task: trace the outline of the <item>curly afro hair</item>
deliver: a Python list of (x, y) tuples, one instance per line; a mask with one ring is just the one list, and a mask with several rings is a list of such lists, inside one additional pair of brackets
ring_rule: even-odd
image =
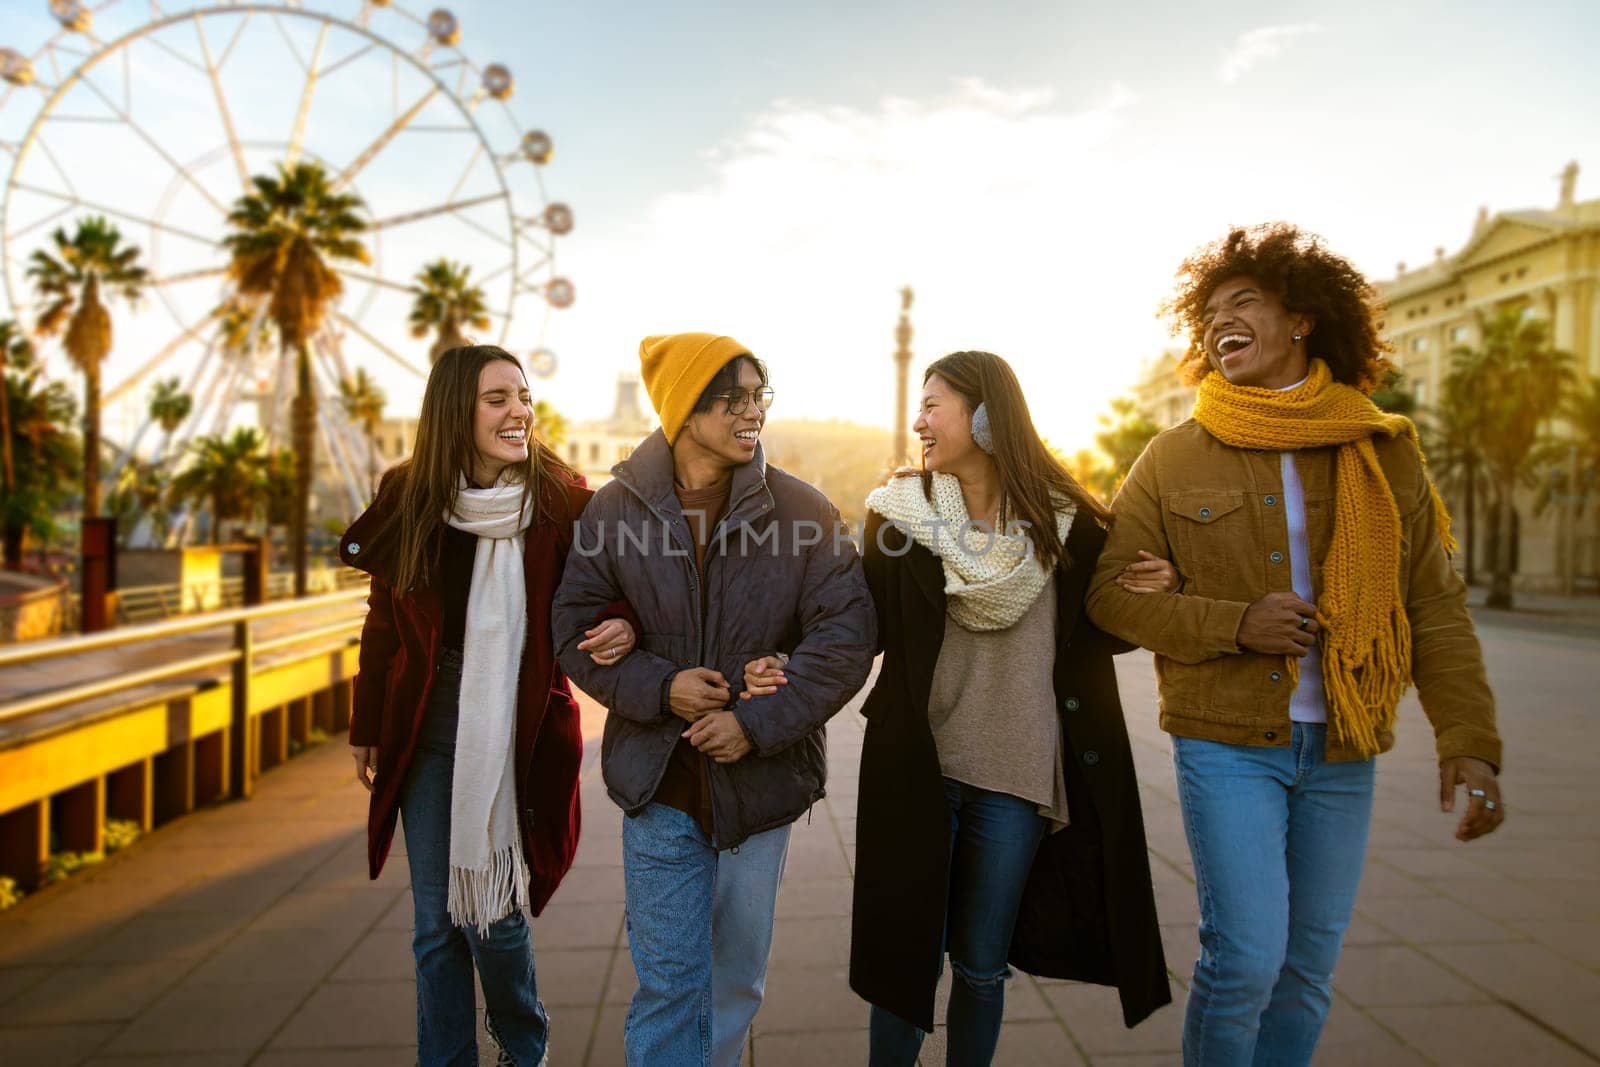
[(1320, 238), (1281, 221), (1250, 228), (1233, 228), (1223, 240), (1199, 249), (1181, 264), (1176, 291), (1161, 306), (1161, 313), (1175, 317), (1179, 329), (1187, 331), (1190, 346), (1180, 362), (1179, 372), (1186, 384), (1196, 384), (1212, 369), (1204, 349), (1203, 313), (1207, 302), (1220, 282), (1246, 274), (1278, 295), (1289, 311), (1314, 315), (1317, 324), (1307, 340), (1307, 356), (1326, 361), (1334, 379), (1369, 394), (1386, 381), (1393, 369), (1386, 355), (1393, 347), (1378, 337), (1375, 324), (1383, 308), (1376, 290), (1349, 261), (1327, 250)]

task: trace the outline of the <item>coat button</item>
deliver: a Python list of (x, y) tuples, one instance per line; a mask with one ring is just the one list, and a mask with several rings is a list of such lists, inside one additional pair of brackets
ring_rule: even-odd
[(1275, 731), (1266, 731), (1264, 734), (1264, 738), (1269, 741), (1275, 739), (1276, 735)]
[(1207, 518), (1211, 516), (1211, 509), (1208, 507), (1201, 507), (1199, 510), (1200, 517)]
[(1084, 764), (1091, 766), (1095, 766), (1100, 762), (1100, 757), (1097, 751), (1092, 749), (1086, 751), (1082, 757)]
[(1275, 683), (1281, 680), (1281, 674), (1277, 671), (1273, 671), (1269, 673), (1269, 679)]
[(1284, 559), (1283, 553), (1279, 551), (1273, 551), (1268, 558), (1274, 563), (1282, 563)]
[(1275, 495), (1268, 494), (1264, 499), (1264, 503), (1268, 506), (1275, 506), (1277, 499)]
[(1064, 702), (1064, 708), (1068, 711), (1075, 711), (1079, 709), (1080, 703), (1078, 699), (1074, 697), (1069, 697)]
[(361, 544), (352, 542), (347, 547), (348, 554), (352, 556), (358, 555), (361, 549)]

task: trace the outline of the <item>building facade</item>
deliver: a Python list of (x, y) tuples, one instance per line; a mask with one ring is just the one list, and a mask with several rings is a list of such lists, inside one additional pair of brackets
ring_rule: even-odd
[[(1481, 321), (1509, 308), (1548, 321), (1553, 345), (1573, 354), (1580, 386), (1600, 376), (1600, 199), (1576, 200), (1578, 168), (1574, 162), (1563, 171), (1554, 208), (1513, 210), (1494, 214), (1481, 208), (1465, 244), (1453, 254), (1437, 247), (1433, 261), (1415, 270), (1399, 264), (1394, 277), (1378, 284), (1387, 307), (1379, 332), (1394, 346), (1393, 360), (1403, 373), (1402, 387), (1416, 396), (1419, 421), (1426, 426), (1457, 347), (1475, 347), (1481, 340)], [(1592, 507), (1581, 518), (1561, 504), (1537, 514), (1535, 490), (1529, 489), (1518, 499), (1517, 587), (1535, 591), (1594, 590), (1600, 567), (1600, 541)], [(1486, 509), (1480, 501), (1475, 551), (1478, 573), (1487, 566), (1489, 546)], [(1466, 501), (1446, 496), (1454, 514), (1462, 518)], [(1558, 421), (1553, 427), (1559, 435), (1567, 429)]]
[(1190, 418), (1195, 400), (1195, 389), (1182, 383), (1179, 378), (1178, 367), (1185, 348), (1168, 348), (1159, 356), (1142, 364), (1139, 378), (1130, 390), (1141, 414), (1164, 431)]
[(558, 453), (587, 479), (590, 488), (597, 488), (611, 479), (610, 469), (617, 463), (628, 458), (635, 447), (654, 431), (658, 423), (648, 404), (643, 401), (639, 378), (624, 373), (618, 377), (612, 413), (605, 418), (569, 424), (563, 441), (556, 446)]

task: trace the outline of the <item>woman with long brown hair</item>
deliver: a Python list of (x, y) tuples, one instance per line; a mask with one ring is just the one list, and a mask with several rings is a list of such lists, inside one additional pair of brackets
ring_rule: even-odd
[[(915, 428), (923, 442), (923, 471), (902, 472), (869, 496), (864, 565), (878, 614), (883, 666), (864, 708), (867, 722), (861, 765), (850, 977), (853, 988), (872, 1004), (869, 1059), (878, 1067), (913, 1064), (933, 1020), (935, 992), (947, 950), (954, 976), (947, 1018), (949, 1064), (988, 1064), (998, 1044), (1009, 961), (1032, 973), (1116, 985), (1129, 1026), (1169, 1000), (1133, 767), (1111, 656), (1124, 649), (1092, 626), (1080, 608), (1110, 514), (1053, 456), (1035, 431), (1019, 381), (1004, 360), (985, 352), (959, 352), (928, 367)], [(1164, 592), (1177, 586), (1171, 565), (1153, 560), (1123, 576), (1130, 591)]]
[[(424, 395), (413, 456), (385, 476), (373, 505), (348, 529), (340, 545), (343, 561), (372, 575), (349, 735), (358, 780), (370, 791), (369, 874), (378, 877), (401, 817), (413, 894), (419, 1061), (425, 1067), (477, 1064), (473, 971), (475, 962), (501, 1064), (534, 1066), (545, 1058), (549, 1023), (537, 993), (530, 933), (522, 908), (538, 915), (571, 865), (580, 831), (577, 781), (582, 749), (577, 707), (553, 656), (549, 605), (571, 542), (572, 525), (590, 495), (581, 477), (534, 436), (528, 383), (515, 357), (491, 345), (450, 349), (433, 366)], [(613, 664), (634, 646), (633, 627), (614, 617), (592, 628), (583, 647), (600, 663)]]

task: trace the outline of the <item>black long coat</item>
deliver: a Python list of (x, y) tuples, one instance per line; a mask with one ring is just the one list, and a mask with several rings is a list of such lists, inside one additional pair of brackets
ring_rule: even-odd
[[(1129, 648), (1095, 628), (1080, 608), (1106, 534), (1093, 517), (1080, 510), (1065, 542), (1070, 562), (1057, 566), (1058, 640), (1054, 670), (1072, 825), (1044, 839), (1026, 885), (1008, 961), (1029, 974), (1117, 986), (1129, 1028), (1171, 1000), (1156, 914), (1134, 767), (1114, 673), (1112, 654)], [(877, 514), (871, 514), (865, 533), (865, 569), (878, 614), (883, 663), (863, 713), (868, 717), (860, 770), (850, 983), (859, 996), (931, 1032), (950, 879), (950, 840), (948, 808), (927, 709), (934, 671), (942, 644), (947, 609), (941, 562)]]

